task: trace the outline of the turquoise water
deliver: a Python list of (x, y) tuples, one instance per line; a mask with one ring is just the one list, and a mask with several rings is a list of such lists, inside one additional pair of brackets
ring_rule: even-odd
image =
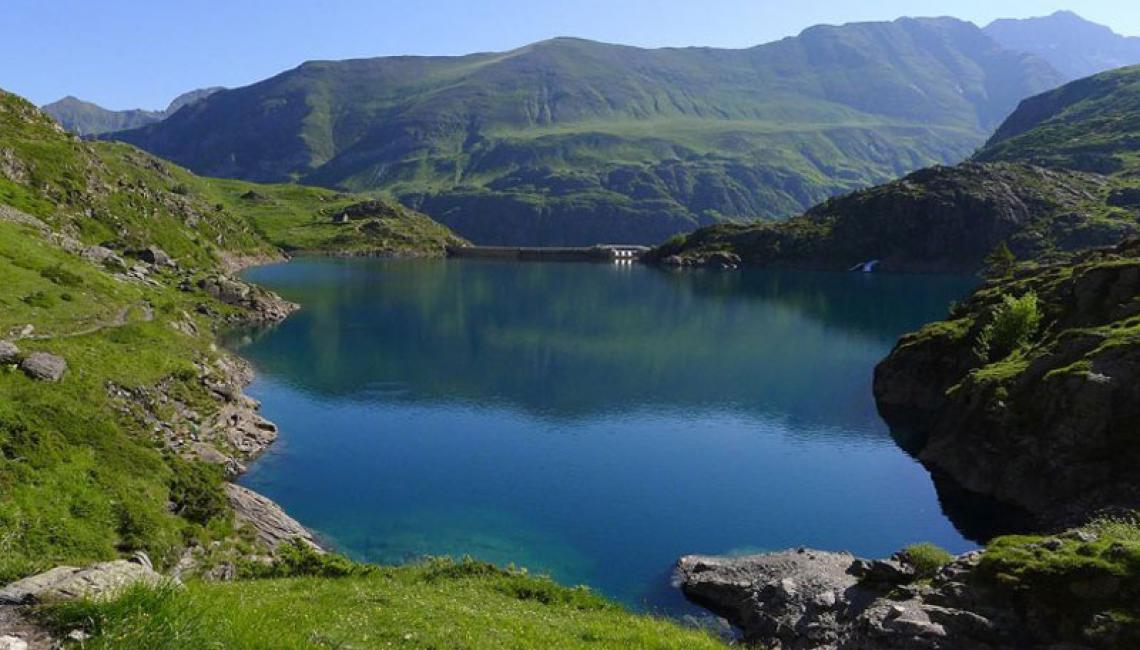
[(283, 430), (282, 438), (242, 481), (282, 503), (294, 516), (353, 558), (395, 563), (425, 555), (466, 555), (545, 572), (564, 582), (588, 584), (633, 606), (669, 608), (677, 601), (666, 579), (676, 557), (690, 553), (745, 553), (804, 545), (879, 556), (924, 539), (960, 552), (973, 546), (946, 517), (927, 471), (897, 447), (875, 410), (870, 387), (872, 369), (901, 334), (939, 316), (973, 284), (969, 278), (771, 271), (673, 273), (636, 265), (319, 259), (253, 269), (246, 276), (305, 306), (288, 321), (239, 344), (260, 373), (250, 392)]

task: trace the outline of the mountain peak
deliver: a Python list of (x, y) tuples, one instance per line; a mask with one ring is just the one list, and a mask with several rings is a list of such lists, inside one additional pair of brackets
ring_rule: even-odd
[(1062, 10), (1050, 15), (1023, 19), (998, 19), (986, 26), (984, 31), (1006, 49), (1032, 53), (1044, 58), (1069, 80), (1081, 78), (1111, 69), (1140, 63), (1140, 38), (1121, 36), (1109, 27), (1090, 21), (1072, 11)]

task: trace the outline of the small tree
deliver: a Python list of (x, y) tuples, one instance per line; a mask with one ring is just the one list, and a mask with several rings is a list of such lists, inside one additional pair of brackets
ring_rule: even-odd
[(987, 274), (996, 277), (1004, 277), (1010, 275), (1017, 261), (1016, 257), (1009, 247), (1007, 243), (1003, 241), (988, 254), (984, 260), (986, 268)]
[(1042, 319), (1037, 294), (1031, 291), (1017, 298), (1007, 295), (1002, 296), (1002, 303), (994, 309), (990, 321), (978, 335), (975, 349), (978, 355), (985, 360), (992, 361), (1004, 358), (1017, 349), (1027, 344), (1038, 329)]

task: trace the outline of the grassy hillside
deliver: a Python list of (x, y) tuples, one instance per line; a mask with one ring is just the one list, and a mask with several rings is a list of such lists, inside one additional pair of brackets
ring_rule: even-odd
[(647, 50), (565, 38), (542, 42), (512, 51), (455, 57), (410, 57), (312, 62), (248, 87), (218, 93), (163, 122), (115, 136), (207, 175), (275, 182), (294, 180), (353, 190), (385, 189), (479, 243), (594, 243), (600, 241), (659, 241), (673, 233), (728, 219), (789, 216), (831, 195), (884, 181), (928, 164), (956, 162), (967, 156), (1022, 97), (1055, 85), (1060, 76), (1040, 60), (1001, 50), (973, 25), (949, 19), (906, 20), (813, 28), (794, 38), (746, 50), (698, 48)]
[(1025, 100), (996, 132), (976, 158), (983, 161), (1020, 160), (1051, 167), (1082, 170), (1106, 174), (1129, 174), (1140, 169), (1140, 65), (1108, 72), (1074, 82), (1052, 91)]
[[(470, 647), (612, 647), (685, 648), (724, 647), (709, 635), (625, 610), (581, 588), (569, 589), (542, 578), (474, 563), (439, 560), (416, 566), (379, 569), (297, 547), (285, 547), (272, 563), (254, 531), (236, 519), (224, 494), (225, 469), (201, 450), (248, 461), (226, 429), (240, 398), (241, 371), (215, 341), (224, 328), (256, 317), (248, 300), (231, 305), (205, 290), (238, 257), (270, 258), (280, 246), (346, 251), (432, 252), (455, 236), (422, 216), (386, 201), (297, 186), (265, 186), (200, 178), (125, 145), (80, 142), (22, 99), (0, 92), (0, 342), (0, 556), (0, 585), (61, 564), (80, 565), (145, 551), (160, 571), (184, 570), (187, 589), (133, 592), (109, 603), (81, 603), (30, 612), (62, 635), (81, 627), (94, 634), (87, 648), (260, 648), (367, 647), (379, 641), (423, 648), (448, 646), (460, 639)], [(58, 382), (34, 378), (23, 363), (40, 352), (64, 359), (67, 368)], [(243, 579), (222, 584), (200, 581), (219, 566)], [(0, 628), (11, 622), (6, 602), (0, 606)], [(347, 224), (331, 224), (330, 216), (347, 212)], [(172, 262), (152, 256), (158, 246), (170, 254)], [(245, 287), (258, 300), (272, 300), (267, 294)], [(19, 349), (11, 359), (8, 341)]]
[(102, 604), (84, 603), (50, 610), (47, 617), (63, 631), (83, 627), (97, 634), (84, 648), (196, 650), (216, 644), (232, 650), (380, 647), (433, 648), (579, 648), (696, 649), (728, 647), (710, 635), (646, 616), (634, 616), (584, 589), (560, 587), (549, 580), (472, 561), (431, 560), (422, 564), (393, 568), (343, 565), (345, 575), (305, 576), (222, 583), (195, 583), (186, 590), (136, 591), (114, 602)]
[(781, 264), (843, 269), (864, 261), (880, 260), (882, 270), (978, 270), (989, 253), (1004, 243), (1019, 259), (1043, 259), (1063, 252), (1114, 244), (1140, 231), (1140, 66), (1100, 74), (1023, 101), (972, 161), (953, 167), (922, 170), (892, 183), (833, 199), (781, 224), (707, 227), (659, 248), (654, 254), (658, 260), (676, 264)]

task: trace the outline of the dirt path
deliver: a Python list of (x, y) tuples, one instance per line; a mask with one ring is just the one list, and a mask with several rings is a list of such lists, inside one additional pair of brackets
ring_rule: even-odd
[(135, 305), (129, 305), (120, 309), (112, 319), (100, 322), (80, 330), (63, 334), (46, 334), (17, 337), (17, 340), (44, 340), (72, 338), (90, 335), (106, 329), (118, 328), (128, 324), (131, 311), (137, 309), (141, 311), (141, 322), (151, 322), (154, 318), (153, 308), (148, 302)]

